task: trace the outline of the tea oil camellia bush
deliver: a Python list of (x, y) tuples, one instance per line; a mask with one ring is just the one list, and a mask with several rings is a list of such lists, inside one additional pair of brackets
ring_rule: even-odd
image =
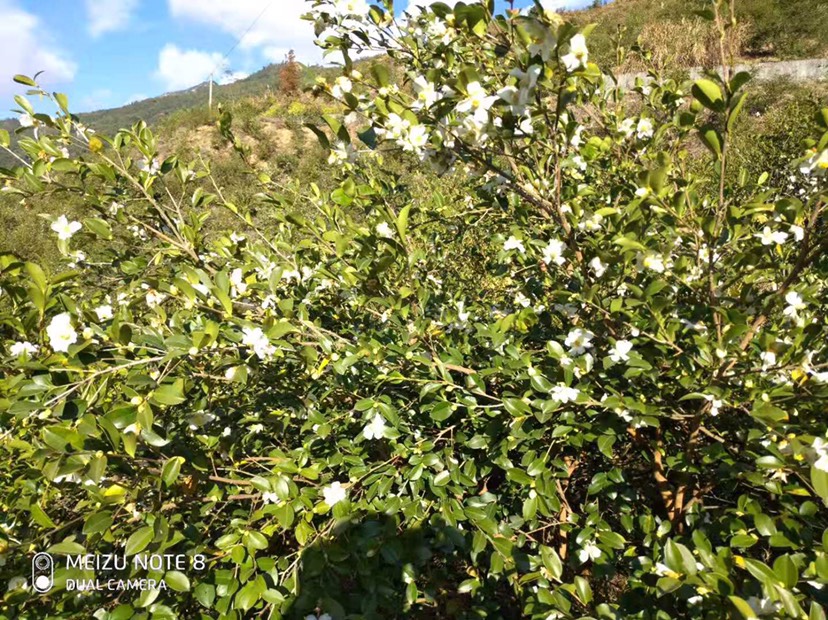
[[(315, 128), (339, 177), (330, 195), (310, 186), (290, 197), (259, 173), (256, 207), (273, 215), (266, 229), (224, 195), (207, 165), (157, 157), (156, 137), (142, 123), (108, 138), (78, 124), (63, 96), (44, 93), (29, 77), (16, 78), (57, 105), (53, 116), (35, 112), (21, 95), (26, 159), (5, 174), (5, 190), (21, 200), (45, 194), (82, 197), (88, 215), (50, 223), (67, 267), (49, 271), (6, 254), (0, 263), (3, 375), (0, 384), (0, 618), (351, 618), (611, 618), (620, 619), (825, 618), (828, 607), (828, 348), (825, 311), (828, 280), (828, 110), (816, 110), (791, 169), (807, 179), (804, 190), (768, 186), (768, 175), (730, 174), (732, 129), (743, 107), (747, 75), (727, 70), (684, 85), (657, 75), (624, 93), (589, 60), (589, 35), (539, 7), (520, 13), (494, 14), (493, 2), (440, 4), (395, 18), (390, 4), (319, 0), (308, 5), (323, 47), (344, 54), (344, 74), (317, 90), (340, 101), (342, 112)], [(172, 554), (190, 559), (186, 569), (145, 570), (132, 564), (119, 576), (166, 584), (142, 591), (69, 591), (67, 581), (97, 576), (63, 562), (78, 554)], [(390, 159), (460, 179), (461, 186), (418, 199)], [(55, 588), (40, 596), (28, 580), (31, 558), (40, 550), (56, 557)], [(205, 233), (206, 218), (221, 207), (239, 223), (225, 234)], [(724, 39), (729, 35), (728, 5), (721, 1), (707, 6)], [(372, 52), (381, 54), (363, 74), (350, 59)], [(231, 119), (225, 113), (220, 129), (233, 142)], [(342, 119), (353, 113), (363, 120), (355, 132)], [(404, 79), (391, 82), (389, 66), (403, 68)]]

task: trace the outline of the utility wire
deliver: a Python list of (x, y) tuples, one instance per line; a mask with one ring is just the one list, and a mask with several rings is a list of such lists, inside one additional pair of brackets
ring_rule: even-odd
[(267, 3), (263, 9), (248, 27), (216, 64), (208, 76), (208, 79), (212, 81), (212, 77), (214, 76), (217, 69), (225, 62), (229, 60), (229, 56), (236, 49), (264, 15), (272, 5), (272, 0)]

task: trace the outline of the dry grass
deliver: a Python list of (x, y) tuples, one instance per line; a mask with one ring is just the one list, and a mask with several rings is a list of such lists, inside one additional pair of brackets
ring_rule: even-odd
[[(676, 67), (698, 67), (711, 68), (721, 64), (719, 37), (713, 24), (704, 20), (692, 18), (682, 18), (676, 21), (657, 21), (646, 24), (641, 31), (638, 41), (642, 49), (650, 55), (652, 64), (659, 70), (666, 70)], [(736, 28), (729, 31), (727, 45), (725, 54), (738, 60), (750, 35), (750, 28), (745, 24), (739, 24)], [(640, 57), (630, 55), (624, 65), (622, 70), (632, 72), (645, 70), (646, 66)]]

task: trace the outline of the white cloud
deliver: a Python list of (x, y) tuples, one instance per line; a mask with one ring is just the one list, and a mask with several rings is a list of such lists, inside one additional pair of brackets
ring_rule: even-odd
[(21, 9), (14, 0), (0, 0), (0, 39), (3, 43), (3, 51), (0, 55), (0, 96), (21, 92), (21, 87), (10, 80), (14, 74), (24, 74), (32, 76), (39, 71), (45, 72), (38, 80), (45, 86), (51, 87), (57, 84), (68, 82), (73, 79), (78, 66), (55, 44), (36, 16)]
[(439, 1), (443, 2), (452, 8), (459, 0), (409, 0), (406, 11), (410, 11), (416, 7), (424, 7), (434, 3), (434, 2)]
[(314, 45), (313, 23), (302, 20), (301, 16), (310, 11), (311, 5), (304, 0), (201, 0), (167, 0), (172, 17), (198, 22), (221, 30), (238, 39), (259, 18), (243, 39), (239, 47), (246, 51), (261, 50), (269, 60), (281, 62), (287, 50), (294, 49), (300, 62), (319, 62), (322, 57), (321, 50)]
[(548, 11), (557, 11), (563, 9), (571, 10), (583, 8), (589, 3), (589, 0), (539, 0), (543, 8)]
[(124, 101), (123, 105), (129, 105), (136, 102), (145, 100), (149, 98), (149, 96), (143, 93), (136, 93), (126, 98), (128, 99)]
[(182, 50), (173, 44), (167, 44), (161, 51), (159, 55), (159, 64), (156, 76), (162, 80), (167, 90), (179, 90), (194, 86), (207, 80), (212, 72), (216, 73), (215, 79), (219, 78), (221, 73), (225, 71), (227, 64), (221, 53), (192, 50)]
[(86, 9), (89, 20), (88, 28), (91, 35), (97, 37), (108, 32), (123, 30), (128, 26), (134, 12), (138, 5), (139, 0), (86, 0)]
[(221, 75), (217, 76), (216, 81), (218, 84), (225, 85), (233, 83), (237, 81), (245, 78), (249, 76), (249, 73), (239, 71), (235, 72), (227, 72)]
[(78, 111), (90, 111), (99, 110), (111, 106), (114, 93), (109, 88), (100, 88), (102, 89), (97, 89), (86, 95), (80, 100), (80, 107)]

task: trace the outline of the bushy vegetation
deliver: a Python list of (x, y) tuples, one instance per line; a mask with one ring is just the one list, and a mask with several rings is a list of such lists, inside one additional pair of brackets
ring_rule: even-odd
[[(718, 37), (715, 27), (698, 14), (707, 10), (706, 3), (686, 0), (615, 0), (601, 7), (571, 14), (572, 18), (582, 25), (596, 23), (591, 45), (595, 60), (602, 66), (613, 67), (616, 63), (616, 47), (618, 43), (627, 48), (639, 43), (658, 57), (668, 57), (681, 66), (713, 66), (718, 60)], [(735, 11), (738, 27), (731, 35), (737, 58), (763, 58), (792, 59), (824, 57), (828, 52), (828, 4), (820, 0), (743, 0), (736, 4)], [(623, 70), (639, 70), (641, 66), (633, 57), (632, 62), (621, 64)]]
[[(291, 169), (289, 184), (254, 158), (261, 111), (286, 105), (280, 100), (247, 100), (221, 113), (216, 144), (229, 143), (248, 186), (229, 193), (209, 157), (184, 142), (162, 154), (162, 140), (142, 122), (108, 137), (79, 124), (60, 95), (53, 116), (38, 115), (20, 102), (40, 132), (19, 141), (29, 160), (6, 175), (4, 193), (23, 205), (65, 198), (74, 208), (48, 222), (63, 261), (49, 269), (11, 254), (0, 257), (0, 331), (4, 368), (0, 388), (0, 564), (2, 617), (189, 618), (610, 618), (615, 619), (826, 618), (828, 572), (828, 439), (824, 415), (828, 384), (825, 302), (828, 283), (828, 110), (796, 96), (798, 140), (745, 142), (741, 127), (751, 119), (748, 76), (728, 69), (688, 84), (654, 75), (628, 92), (610, 87), (591, 56), (589, 33), (550, 12), (495, 16), (492, 2), (431, 7), (399, 21), (391, 9), (353, 0), (314, 0), (313, 19), (326, 47), (345, 54), (344, 73), (316, 89), (336, 101), (313, 128), (330, 171), (322, 184)], [(130, 565), (118, 577), (144, 577), (166, 585), (140, 592), (69, 592), (69, 579), (108, 578), (62, 562), (67, 555), (125, 553)], [(21, 578), (40, 549), (58, 558), (54, 589), (40, 596)], [(180, 554), (187, 566), (145, 570), (131, 561), (147, 553)], [(709, 4), (723, 41), (734, 32), (725, 0)], [(373, 50), (391, 60), (361, 72), (350, 59)], [(300, 117), (315, 103), (309, 99), (287, 104)]]

